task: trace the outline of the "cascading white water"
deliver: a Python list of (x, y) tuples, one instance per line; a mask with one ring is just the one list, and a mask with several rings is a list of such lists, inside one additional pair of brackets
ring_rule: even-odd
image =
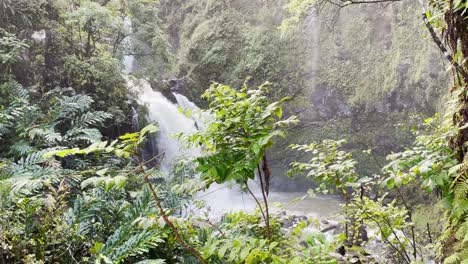
[(185, 110), (193, 111), (194, 113), (193, 118), (195, 122), (197, 129), (201, 129), (202, 128), (209, 122), (210, 118), (209, 116), (203, 113), (201, 115), (199, 112), (199, 108), (196, 104), (192, 102), (185, 96), (181, 94), (176, 93), (172, 93), (176, 99), (178, 105)]
[[(131, 36), (131, 34), (128, 34), (130, 35), (125, 38), (124, 38), (122, 42), (124, 49), (124, 55), (122, 61), (123, 66), (124, 64), (124, 69), (126, 73), (131, 73), (135, 71), (136, 66), (136, 62), (135, 57), (132, 53), (133, 53), (133, 44)], [(124, 30), (127, 32), (133, 32), (132, 25), (130, 18), (126, 17), (125, 16), (124, 23)]]
[(126, 77), (128, 85), (131, 89), (140, 93), (139, 99), (141, 103), (148, 107), (148, 119), (158, 124), (159, 130), (156, 142), (157, 148), (160, 152), (164, 152), (164, 159), (160, 167), (167, 172), (169, 170), (173, 160), (177, 157), (184, 156), (194, 157), (200, 154), (200, 150), (196, 148), (184, 148), (177, 138), (174, 135), (178, 133), (190, 133), (196, 131), (195, 122), (180, 112), (178, 106), (177, 106), (171, 102), (159, 92), (153, 90), (147, 80), (131, 78), (133, 77)]
[[(149, 83), (144, 80), (138, 80), (132, 77), (126, 76), (128, 85), (131, 89), (140, 93), (140, 102), (148, 106), (149, 114), (149, 120), (158, 124), (160, 130), (156, 139), (157, 149), (161, 152), (165, 152), (165, 159), (162, 165), (162, 170), (169, 171), (172, 161), (181, 156), (190, 157), (195, 157), (201, 154), (201, 150), (196, 148), (186, 148), (173, 135), (176, 133), (190, 133), (196, 131), (195, 120), (184, 115), (178, 108), (195, 111), (200, 110), (197, 106), (181, 94), (174, 94), (179, 105), (174, 104), (167, 99), (159, 92), (153, 91)], [(215, 217), (222, 215), (226, 211), (238, 210), (251, 211), (255, 210), (256, 204), (254, 200), (251, 196), (241, 192), (238, 188), (229, 188), (227, 184), (212, 184), (209, 189), (198, 194), (197, 197), (205, 201), (207, 205), (211, 208), (211, 215)], [(339, 209), (335, 197), (325, 196), (319, 196), (292, 203), (291, 200), (304, 194), (296, 193), (281, 193), (271, 192), (269, 199), (271, 203), (278, 202), (287, 204), (287, 208), (282, 209), (294, 214), (309, 215), (316, 217), (321, 217), (328, 216)], [(205, 116), (201, 118), (194, 114), (200, 127), (203, 127), (205, 122), (209, 121), (209, 117)], [(259, 190), (258, 192), (252, 184), (255, 193), (260, 197)]]
[[(161, 165), (162, 170), (168, 172), (173, 161), (180, 157), (195, 157), (201, 154), (200, 148), (186, 148), (173, 135), (179, 133), (188, 133), (195, 132), (198, 128), (202, 128), (209, 122), (210, 118), (208, 115), (194, 115), (190, 118), (184, 115), (179, 109), (179, 107), (185, 110), (191, 110), (196, 112), (199, 108), (186, 97), (181, 94), (174, 93), (178, 105), (172, 103), (159, 92), (153, 90), (148, 82), (143, 79), (137, 79), (128, 75), (124, 75), (128, 86), (131, 90), (138, 93), (140, 103), (148, 106), (148, 117), (150, 121), (157, 123), (159, 130), (157, 138), (152, 144), (154, 144), (152, 154), (159, 152), (165, 152), (165, 157)], [(224, 212), (232, 210), (240, 210), (251, 211), (255, 209), (256, 203), (252, 197), (241, 192), (237, 189), (231, 189), (226, 185), (212, 184), (210, 188), (204, 192), (199, 193), (198, 197), (204, 200), (208, 206), (212, 208), (212, 215), (222, 215)], [(269, 197), (270, 203), (279, 202), (287, 205), (287, 208), (279, 208), (293, 214), (306, 215), (311, 215), (315, 217), (327, 217), (338, 210), (338, 203), (335, 197), (327, 196), (318, 196), (315, 198), (309, 198), (296, 202), (290, 201), (304, 194), (298, 193), (281, 193), (271, 192)], [(128, 37), (124, 40), (127, 54), (123, 58), (122, 63), (127, 74), (132, 74), (135, 70), (136, 62), (135, 57), (131, 55), (132, 41), (131, 37)], [(132, 28), (131, 21), (127, 18), (125, 22), (126, 31), (131, 32)], [(131, 114), (137, 119), (137, 113)], [(152, 157), (145, 157), (149, 159)]]
[[(159, 92), (153, 90), (148, 82), (142, 79), (136, 79), (130, 76), (125, 76), (129, 88), (139, 93), (139, 98), (140, 102), (148, 107), (148, 119), (158, 124), (159, 130), (156, 140), (157, 150), (164, 153), (164, 159), (160, 168), (168, 173), (174, 160), (180, 157), (195, 157), (201, 154), (200, 148), (185, 148), (174, 135), (178, 133), (191, 133), (197, 130), (195, 123), (198, 123), (198, 127), (203, 127), (203, 122), (207, 120), (206, 116), (203, 118), (197, 117), (196, 121), (184, 115), (179, 109), (179, 107), (186, 110), (199, 111), (198, 107), (184, 96), (180, 94), (174, 94), (180, 105), (175, 105), (166, 98)], [(230, 210), (253, 210), (255, 206), (254, 200), (248, 197), (236, 190), (230, 188), (226, 185), (212, 184), (209, 189), (203, 192), (199, 193), (198, 197), (204, 200), (211, 208), (214, 215), (220, 215), (224, 212)]]

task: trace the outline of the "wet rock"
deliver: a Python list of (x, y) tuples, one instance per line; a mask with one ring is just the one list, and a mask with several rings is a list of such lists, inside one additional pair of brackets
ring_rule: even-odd
[(354, 264), (360, 264), (363, 262), (361, 262), (359, 257), (357, 256), (353, 256), (349, 261), (349, 263)]
[(342, 259), (344, 257), (340, 254), (335, 252), (332, 252), (328, 254), (330, 255), (330, 256), (338, 260)]
[(305, 241), (301, 241), (299, 244), (302, 246), (306, 247), (304, 248), (309, 248), (310, 247), (308, 243)]
[(320, 230), (322, 233), (325, 233), (333, 230), (339, 227), (336, 225), (332, 225), (330, 226), (329, 226), (325, 228)]
[(283, 228), (287, 228), (286, 229), (293, 227), (298, 224), (298, 223), (303, 221), (307, 221), (308, 219), (307, 217), (302, 215), (300, 216), (294, 215), (286, 216), (286, 213), (282, 215), (285, 216), (281, 221), (283, 224)]
[(339, 255), (344, 256), (346, 254), (346, 250), (344, 246), (343, 245), (341, 246), (336, 249), (336, 253), (341, 254)]

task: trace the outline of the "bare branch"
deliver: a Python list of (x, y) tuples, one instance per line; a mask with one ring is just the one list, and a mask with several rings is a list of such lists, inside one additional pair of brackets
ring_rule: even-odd
[(352, 5), (367, 4), (385, 3), (398, 2), (402, 0), (346, 0), (348, 1), (341, 0), (339, 1), (327, 0), (325, 1), (333, 5), (337, 6), (341, 8)]

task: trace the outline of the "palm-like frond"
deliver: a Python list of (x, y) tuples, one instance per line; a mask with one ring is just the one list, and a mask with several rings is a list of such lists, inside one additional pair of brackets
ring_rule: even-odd
[(29, 144), (29, 142), (23, 140), (16, 142), (10, 146), (10, 151), (13, 155), (22, 156), (27, 155), (27, 154), (32, 152), (34, 148)]
[(90, 109), (91, 103), (92, 105), (93, 100), (90, 96), (84, 95), (76, 95), (70, 97), (64, 96), (57, 98), (57, 103), (52, 106), (50, 113), (51, 119), (55, 121), (64, 119), (68, 119), (74, 116), (79, 113), (82, 113)]
[(29, 93), (22, 85), (17, 82), (11, 81), (13, 82), (8, 83), (8, 84), (10, 87), (10, 91), (12, 95), (14, 98), (23, 100), (28, 101), (30, 98)]
[(87, 112), (80, 116), (75, 123), (76, 126), (86, 127), (86, 126), (102, 124), (105, 120), (111, 118), (112, 116), (108, 113), (101, 111), (96, 111), (94, 112)]
[(83, 142), (87, 144), (90, 144), (95, 143), (101, 141), (102, 136), (98, 129), (90, 128), (73, 128), (68, 131), (67, 132), (63, 139), (63, 141), (68, 142)]
[(147, 252), (152, 248), (159, 246), (157, 245), (165, 241), (161, 238), (161, 234), (157, 230), (151, 229), (142, 230), (138, 230), (134, 228), (126, 226), (123, 226), (118, 229), (109, 237), (107, 241), (104, 245), (101, 253), (111, 259), (115, 263), (119, 263), (129, 257), (143, 254)]

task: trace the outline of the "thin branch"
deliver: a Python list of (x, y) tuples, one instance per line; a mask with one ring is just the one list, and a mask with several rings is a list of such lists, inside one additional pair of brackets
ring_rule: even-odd
[[(405, 207), (408, 212), (409, 221), (412, 222), (412, 214), (411, 210), (408, 205), (406, 201), (399, 188), (398, 186), (396, 189)], [(415, 238), (415, 234), (414, 225), (411, 225), (412, 244), (413, 248), (413, 254), (415, 261), (417, 257), (417, 251)]]
[(440, 39), (435, 32), (427, 17), (426, 13), (425, 11), (422, 15), (423, 20), (425, 25), (429, 32), (433, 40), (438, 47), (453, 67), (466, 79), (468, 78), (468, 74), (466, 72), (453, 58), (446, 48), (445, 48)]
[(207, 213), (205, 214), (208, 224), (214, 228), (215, 228), (219, 231), (223, 238), (225, 238), (226, 237), (224, 232), (219, 228), (219, 225), (215, 225), (210, 219), (208, 214)]
[(269, 213), (267, 197), (266, 198), (264, 182), (262, 176), (262, 175), (259, 164), (258, 166), (257, 164), (257, 168), (261, 184), (261, 190), (265, 206), (266, 216), (265, 220), (267, 229), (267, 237), (269, 241), (271, 238), (270, 226), (269, 221)]
[(254, 199), (259, 207), (260, 211), (265, 222), (266, 222), (266, 217), (264, 213), (263, 209), (259, 201), (255, 195), (253, 193), (249, 187), (246, 181), (245, 184), (247, 190)]
[[(407, 255), (405, 250), (403, 248), (403, 252), (406, 254), (401, 253), (400, 251), (387, 237), (383, 236), (381, 237), (395, 250), (396, 250), (399, 255), (404, 259), (406, 263), (410, 263), (409, 257)], [(382, 234), (384, 233), (383, 229), (380, 224), (377, 220), (370, 217), (377, 225), (379, 229)], [(391, 225), (390, 228), (392, 228)]]
[(157, 54), (155, 53), (125, 53), (122, 55), (131, 56), (153, 56)]
[(355, 4), (368, 4), (381, 3), (394, 2), (398, 2), (402, 0), (360, 0), (358, 1), (345, 1), (345, 6)]
[(193, 255), (198, 258), (199, 261), (204, 264), (208, 264), (208, 262), (202, 257), (200, 253), (191, 246), (185, 242), (183, 238), (176, 227), (175, 226), (169, 219), (164, 210), (162, 206), (161, 201), (154, 188), (149, 178), (150, 174), (146, 174), (144, 178), (150, 188), (152, 194), (156, 202), (156, 204), (164, 221), (171, 230), (175, 236), (178, 242), (185, 250)]
[[(393, 228), (392, 227), (392, 225), (390, 221), (387, 217), (383, 217), (383, 219), (387, 224), (387, 225), (392, 228), (392, 229), (392, 232), (394, 236), (398, 242), (398, 244), (403, 245), (403, 244), (400, 240), (400, 239)], [(406, 250), (403, 247), (403, 252), (406, 256), (408, 259), (410, 263), (411, 261), (411, 259), (408, 254)]]
[(325, 1), (333, 5), (337, 6), (341, 8), (352, 5), (367, 4), (385, 3), (398, 2), (402, 0), (353, 0), (345, 1), (341, 0), (340, 2), (333, 1), (331, 0), (327, 0)]
[(427, 230), (429, 239), (429, 241), (432, 245), (433, 242), (430, 230), (429, 222), (427, 222), (426, 225)]
[[(372, 216), (372, 214), (368, 212), (363, 208), (361, 204), (355, 204), (359, 209), (363, 210), (363, 212), (367, 217), (369, 219), (375, 223), (378, 227), (382, 235), (381, 237), (402, 257), (405, 261), (406, 263), (410, 263), (411, 261), (404, 248), (400, 249), (404, 252), (402, 253), (384, 234), (383, 236), (384, 232), (380, 222)], [(400, 241), (396, 235), (393, 229), (393, 227), (389, 222), (385, 223), (393, 230), (393, 233), (401, 247), (402, 247), (402, 245)]]
[[(144, 178), (147, 183), (154, 198), (157, 206), (163, 219), (166, 224), (171, 230), (175, 236), (178, 242), (186, 251), (190, 253), (197, 258), (200, 262), (204, 264), (208, 264), (208, 262), (204, 259), (200, 253), (187, 243), (185, 241), (180, 233), (173, 223), (169, 219), (167, 215), (162, 206), (161, 200), (157, 194), (156, 190), (155, 190), (149, 177), (153, 173), (151, 172), (145, 174)], [(154, 167), (158, 168), (162, 160), (161, 158), (158, 165)], [(145, 172), (144, 167), (141, 167), (141, 172)], [(140, 156), (138, 160), (141, 160)]]
[(209, 192), (203, 194), (203, 195), (195, 197), (199, 199), (207, 196), (218, 191), (229, 187), (225, 186), (224, 186), (219, 188), (218, 188)]

